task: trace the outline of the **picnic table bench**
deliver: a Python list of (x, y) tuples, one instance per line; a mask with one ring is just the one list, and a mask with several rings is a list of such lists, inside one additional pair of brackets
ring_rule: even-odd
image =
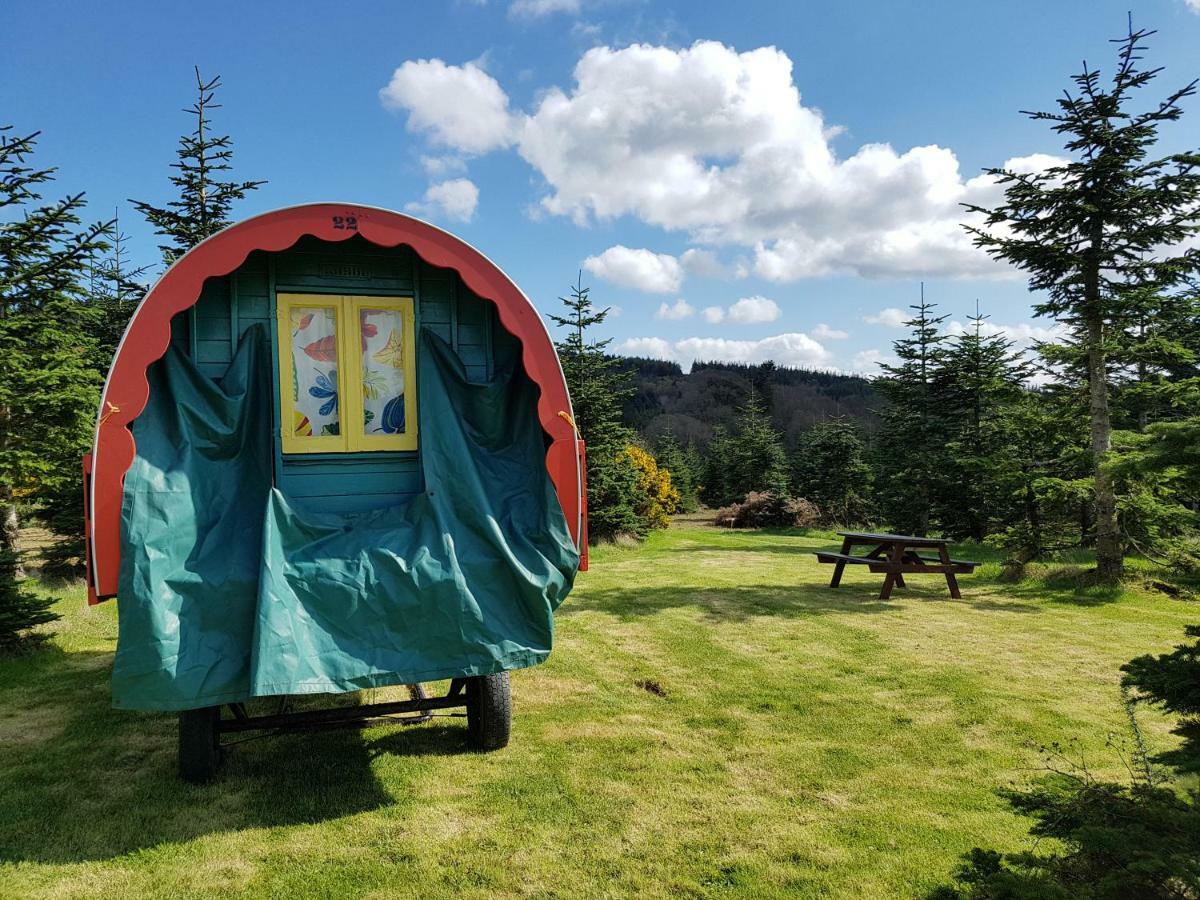
[[(867, 565), (870, 572), (886, 574), (879, 599), (889, 599), (894, 586), (905, 587), (904, 574), (941, 574), (945, 576), (952, 598), (961, 599), (956, 574), (971, 574), (980, 563), (972, 561), (951, 559), (948, 548), (948, 540), (944, 538), (879, 533), (837, 532), (844, 539), (840, 552), (817, 551), (816, 555), (819, 563), (834, 564), (835, 568), (829, 587), (838, 587), (846, 565)], [(851, 553), (854, 546), (873, 546), (864, 556)], [(922, 555), (919, 550), (933, 550), (937, 555)]]

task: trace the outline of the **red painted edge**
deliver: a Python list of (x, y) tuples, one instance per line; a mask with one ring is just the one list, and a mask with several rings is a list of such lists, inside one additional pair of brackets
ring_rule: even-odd
[[(465, 241), (427, 223), (393, 211), (351, 204), (315, 203), (265, 213), (232, 226), (203, 241), (173, 264), (141, 302), (127, 327), (110, 370), (101, 400), (91, 458), (91, 484), (87, 524), (90, 603), (116, 595), (120, 553), (120, 525), (123, 479), (137, 452), (129, 425), (144, 409), (148, 399), (147, 368), (168, 350), (171, 317), (197, 303), (205, 279), (234, 272), (254, 250), (273, 252), (285, 250), (307, 235), (335, 243), (357, 234), (380, 247), (409, 246), (430, 265), (455, 269), (472, 292), (495, 303), (503, 326), (521, 341), (525, 370), (541, 390), (537, 409), (541, 426), (551, 439), (545, 462), (571, 531), (586, 566), (585, 494), (582, 449), (572, 426), (570, 397), (552, 340), (540, 315), (519, 288), (493, 263)], [(347, 229), (347, 221), (356, 221), (357, 229)]]

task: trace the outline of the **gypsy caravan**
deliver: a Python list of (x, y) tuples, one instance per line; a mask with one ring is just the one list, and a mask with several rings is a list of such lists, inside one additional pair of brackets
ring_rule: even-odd
[[(471, 745), (486, 750), (506, 745), (510, 726), (509, 670), (538, 664), (551, 652), (554, 612), (587, 562), (584, 445), (577, 435), (562, 370), (543, 320), (522, 292), (488, 259), (454, 235), (402, 214), (370, 207), (317, 203), (268, 213), (227, 228), (197, 246), (171, 266), (137, 308), (122, 339), (104, 387), (92, 453), (84, 460), (89, 603), (118, 598), (119, 637), (111, 684), (117, 708), (178, 711), (182, 777), (201, 782), (217, 771), (222, 734), (327, 727), (387, 716), (409, 723), (427, 720), (434, 709), (464, 709)], [(341, 693), (408, 684), (408, 698), (382, 703), (289, 710), (288, 697)], [(246, 704), (263, 697), (281, 698), (278, 711), (264, 713)], [(422, 683), (449, 681), (444, 694), (430, 697)]]

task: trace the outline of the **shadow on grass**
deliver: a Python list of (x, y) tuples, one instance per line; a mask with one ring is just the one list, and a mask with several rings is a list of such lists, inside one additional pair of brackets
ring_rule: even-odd
[[(28, 657), (0, 661), (0, 828), (0, 861), (72, 862), (107, 859), (168, 843), (183, 842), (212, 833), (320, 822), (388, 806), (405, 806), (414, 803), (412, 785), (437, 755), (467, 752), (466, 728), (443, 724), (421, 725), (366, 732), (350, 729), (270, 736), (230, 746), (218, 778), (207, 786), (181, 783), (176, 774), (176, 715), (112, 710), (109, 691), (110, 652), (68, 653), (49, 648)], [(405, 756), (385, 786), (376, 777), (370, 763), (382, 754)]]
[(907, 588), (896, 588), (890, 601), (877, 598), (883, 576), (879, 576), (879, 581), (868, 584), (845, 581), (835, 589), (822, 584), (768, 585), (750, 585), (742, 587), (689, 586), (649, 587), (632, 586), (606, 589), (591, 589), (571, 596), (557, 614), (567, 616), (584, 612), (602, 612), (627, 620), (652, 615), (671, 608), (690, 607), (697, 609), (714, 621), (738, 621), (767, 616), (787, 618), (850, 613), (884, 614), (900, 612), (910, 602), (941, 602), (963, 604), (984, 612), (1039, 613), (1035, 603), (970, 597), (969, 585), (963, 584), (964, 600), (952, 600), (943, 581), (932, 576), (909, 576)]

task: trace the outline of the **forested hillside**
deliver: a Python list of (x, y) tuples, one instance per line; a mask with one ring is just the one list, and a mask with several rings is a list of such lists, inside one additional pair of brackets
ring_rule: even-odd
[(650, 359), (622, 357), (619, 365), (631, 374), (635, 392), (624, 406), (624, 420), (653, 445), (668, 431), (682, 444), (707, 445), (715, 426), (732, 427), (738, 410), (753, 393), (763, 401), (788, 450), (795, 447), (802, 433), (814, 424), (839, 416), (872, 432), (878, 425), (879, 400), (868, 379), (858, 376), (782, 367), (770, 362), (759, 365), (697, 362), (686, 375), (677, 363)]

